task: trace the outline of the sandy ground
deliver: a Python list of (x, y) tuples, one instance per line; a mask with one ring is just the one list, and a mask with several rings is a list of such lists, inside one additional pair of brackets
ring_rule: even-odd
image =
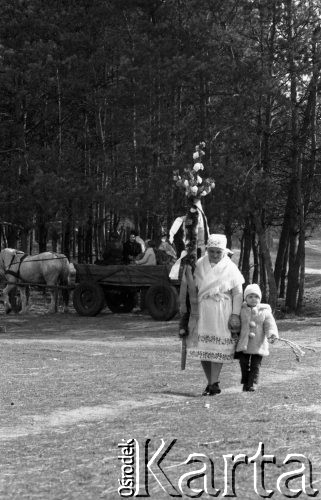
[[(163, 468), (176, 486), (185, 469), (181, 464), (194, 452), (215, 461), (215, 479), (220, 491), (218, 498), (224, 498), (224, 455), (255, 454), (260, 442), (264, 444), (266, 452), (276, 457), (276, 466), (267, 467), (266, 483), (273, 489), (273, 499), (289, 498), (289, 489), (277, 490), (277, 479), (285, 470), (282, 462), (289, 453), (307, 457), (313, 470), (313, 486), (321, 489), (321, 403), (320, 396), (321, 308), (320, 304), (321, 284), (318, 246), (312, 242), (313, 258), (308, 264), (306, 283), (306, 308), (302, 317), (288, 316), (278, 320), (281, 336), (315, 349), (307, 351), (299, 364), (285, 343), (278, 343), (271, 348), (271, 356), (264, 360), (259, 390), (252, 394), (241, 392), (240, 373), (237, 362), (223, 369), (221, 380), (222, 394), (214, 399), (200, 396), (206, 382), (198, 362), (188, 362), (185, 372), (180, 370), (180, 342), (177, 337), (177, 318), (169, 322), (155, 322), (148, 316), (137, 313), (114, 315), (105, 310), (95, 318), (80, 317), (76, 313), (49, 315), (41, 302), (36, 300), (29, 315), (5, 316), (0, 305), (0, 326), (5, 326), (6, 331), (0, 333), (0, 500), (89, 500), (118, 498), (118, 480), (121, 476), (118, 443), (135, 437), (143, 450), (148, 439), (153, 450), (157, 450), (163, 439), (168, 444), (175, 439), (175, 444), (166, 458)], [(158, 482), (154, 476), (149, 477), (148, 491), (139, 491), (145, 497), (159, 500), (173, 498), (173, 491), (157, 468)], [(244, 500), (263, 498), (254, 491), (252, 470), (245, 467), (238, 472), (236, 496)], [(299, 477), (288, 486), (300, 491), (303, 479)], [(308, 489), (299, 498), (311, 498), (313, 491)], [(188, 498), (197, 495), (189, 490)], [(204, 493), (201, 498), (213, 498)]]
[[(167, 443), (176, 438), (178, 444), (165, 465), (172, 474), (180, 470), (175, 468), (193, 452), (204, 452), (209, 456), (221, 457), (227, 453), (254, 453), (260, 441), (283, 460), (288, 451), (309, 455), (316, 472), (314, 485), (318, 485), (321, 464), (320, 383), (321, 317), (286, 318), (279, 321), (281, 335), (314, 348), (317, 352), (308, 351), (299, 364), (287, 346), (281, 343), (273, 346), (273, 355), (264, 362), (259, 392), (250, 396), (241, 392), (239, 368), (236, 362), (228, 371), (225, 366), (222, 375), (222, 394), (216, 398), (202, 398), (201, 393), (205, 381), (198, 362), (189, 362), (185, 372), (180, 372), (180, 343), (177, 337), (177, 321), (155, 322), (148, 316), (138, 314), (114, 315), (106, 311), (94, 318), (81, 318), (76, 313), (47, 315), (40, 308), (27, 316), (0, 317), (8, 330), (0, 335), (1, 349), (0, 466), (0, 499), (74, 499), (120, 498), (117, 492), (120, 469), (118, 444), (123, 439), (135, 438), (142, 444), (150, 438), (157, 447), (162, 437)], [(244, 473), (238, 492), (239, 498), (259, 498), (253, 491), (250, 478)], [(149, 495), (155, 500), (171, 498), (169, 490), (164, 492), (156, 481), (151, 478)], [(220, 463), (217, 470), (222, 474), (224, 466)], [(273, 498), (287, 498), (276, 493)]]

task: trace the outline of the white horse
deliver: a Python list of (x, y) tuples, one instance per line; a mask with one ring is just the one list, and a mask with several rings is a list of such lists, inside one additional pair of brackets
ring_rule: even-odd
[[(3, 291), (3, 299), (6, 313), (11, 312), (11, 305), (9, 299), (9, 293), (17, 286), (20, 291), (22, 307), (21, 313), (27, 312), (27, 296), (26, 292), (27, 284), (34, 285), (44, 284), (48, 286), (51, 298), (50, 307), (50, 312), (56, 312), (57, 290), (56, 285), (62, 285), (62, 294), (64, 305), (64, 311), (67, 312), (69, 299), (70, 267), (69, 261), (65, 255), (51, 252), (46, 252), (36, 255), (30, 256), (19, 250), (7, 248), (0, 251), (0, 273), (5, 277), (7, 284)], [(24, 285), (19, 287), (19, 284)]]

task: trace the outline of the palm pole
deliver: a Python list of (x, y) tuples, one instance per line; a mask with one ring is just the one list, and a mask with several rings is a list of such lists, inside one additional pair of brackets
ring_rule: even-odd
[(197, 315), (198, 304), (197, 303), (197, 291), (193, 277), (197, 259), (204, 253), (208, 234), (208, 230), (207, 221), (201, 205), (201, 199), (211, 192), (215, 185), (214, 179), (208, 178), (202, 178), (204, 167), (202, 159), (205, 155), (205, 143), (201, 142), (196, 146), (193, 155), (193, 167), (185, 169), (181, 176), (178, 170), (174, 171), (174, 180), (177, 186), (184, 189), (188, 204), (187, 213), (185, 219), (186, 241), (186, 255), (181, 262), (182, 269), (180, 291), (179, 297), (180, 301), (180, 311), (179, 334), (182, 341), (181, 360), (181, 369), (184, 370), (186, 365), (187, 345), (187, 337), (189, 333), (189, 323), (191, 314)]

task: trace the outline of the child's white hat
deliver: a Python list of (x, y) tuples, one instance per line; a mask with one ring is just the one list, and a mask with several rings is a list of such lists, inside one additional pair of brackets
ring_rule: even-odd
[(255, 294), (259, 296), (261, 301), (262, 297), (262, 294), (260, 288), (258, 284), (252, 283), (254, 284), (250, 284), (245, 288), (244, 293), (244, 299), (246, 299), (247, 295), (251, 294)]

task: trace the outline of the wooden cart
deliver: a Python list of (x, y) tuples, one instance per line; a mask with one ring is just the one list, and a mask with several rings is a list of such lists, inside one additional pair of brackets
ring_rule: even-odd
[(91, 264), (75, 264), (76, 272), (76, 286), (74, 290), (73, 301), (75, 309), (80, 315), (89, 316), (97, 315), (106, 305), (113, 313), (130, 312), (137, 304), (138, 293), (141, 292), (141, 296), (144, 306), (155, 320), (170, 320), (178, 311), (178, 300), (179, 280), (170, 280), (169, 275), (170, 268), (164, 265), (146, 266), (122, 265), (113, 265), (107, 266)]

